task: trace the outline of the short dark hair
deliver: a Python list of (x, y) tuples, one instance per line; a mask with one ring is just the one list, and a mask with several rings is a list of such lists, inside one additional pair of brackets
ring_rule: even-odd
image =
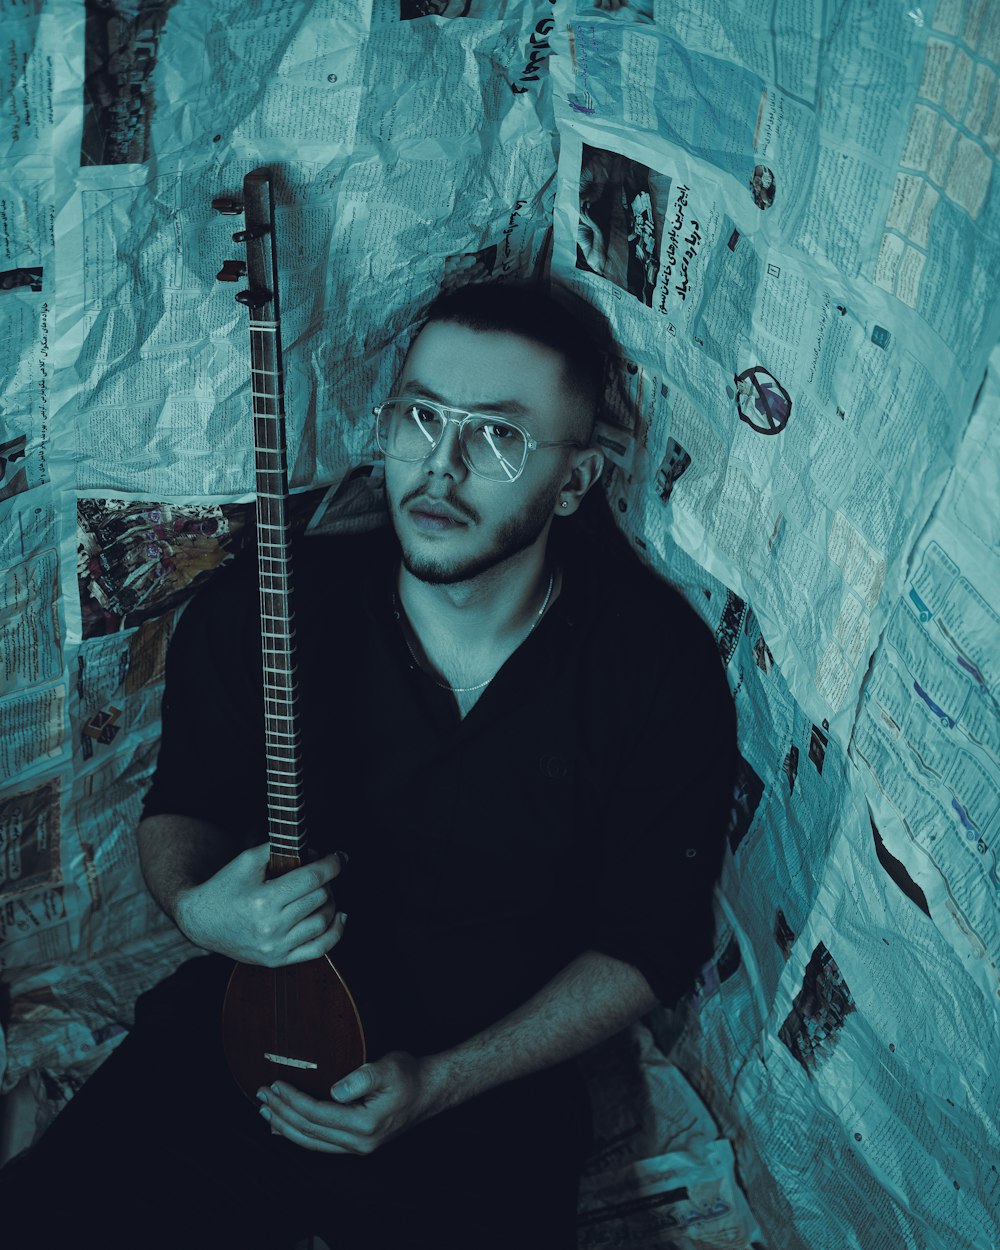
[(606, 323), (600, 313), (566, 288), (554, 286), (550, 289), (537, 282), (484, 282), (471, 284), (439, 294), (424, 311), (421, 328), (432, 322), (451, 322), (474, 330), (512, 333), (554, 351), (563, 360), (565, 385), (578, 398), (580, 409), (580, 437), (590, 443), (603, 397), (605, 364), (610, 338)]

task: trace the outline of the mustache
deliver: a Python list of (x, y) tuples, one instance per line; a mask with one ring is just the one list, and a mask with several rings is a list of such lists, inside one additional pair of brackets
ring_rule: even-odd
[(450, 491), (444, 495), (430, 495), (425, 487), (421, 487), (403, 496), (399, 505), (400, 511), (414, 500), (425, 498), (430, 502), (443, 504), (452, 509), (458, 514), (467, 518), (474, 523), (478, 523), (480, 519), (479, 514)]

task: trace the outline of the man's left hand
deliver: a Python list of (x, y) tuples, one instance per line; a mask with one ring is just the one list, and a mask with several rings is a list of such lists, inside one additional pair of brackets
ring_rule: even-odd
[(331, 1153), (370, 1154), (384, 1143), (434, 1112), (427, 1061), (397, 1050), (374, 1062), (366, 1063), (335, 1084), (331, 1090), (331, 1101), (318, 1100), (280, 1081), (257, 1092), (262, 1114), (274, 1132), (307, 1149)]

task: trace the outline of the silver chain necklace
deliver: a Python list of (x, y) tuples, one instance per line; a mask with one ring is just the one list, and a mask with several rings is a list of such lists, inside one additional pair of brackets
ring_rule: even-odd
[[(468, 693), (483, 689), (494, 679), (499, 668), (486, 680), (476, 685), (465, 687), (454, 687), (440, 681), (427, 671), (414, 652), (407, 637), (405, 628), (402, 627), (402, 614), (394, 589), (393, 592), (393, 603), (395, 620), (400, 621), (404, 642), (415, 666), (425, 673), (438, 687), (452, 693)], [(543, 615), (549, 603), (554, 585), (554, 569), (550, 577), (545, 597), (521, 644), (531, 635)]]

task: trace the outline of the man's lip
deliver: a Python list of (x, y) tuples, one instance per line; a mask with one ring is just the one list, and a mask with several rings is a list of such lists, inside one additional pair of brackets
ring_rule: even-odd
[(451, 509), (444, 506), (430, 503), (418, 503), (410, 507), (411, 514), (422, 515), (439, 520), (444, 520), (459, 524), (466, 524), (466, 520)]

